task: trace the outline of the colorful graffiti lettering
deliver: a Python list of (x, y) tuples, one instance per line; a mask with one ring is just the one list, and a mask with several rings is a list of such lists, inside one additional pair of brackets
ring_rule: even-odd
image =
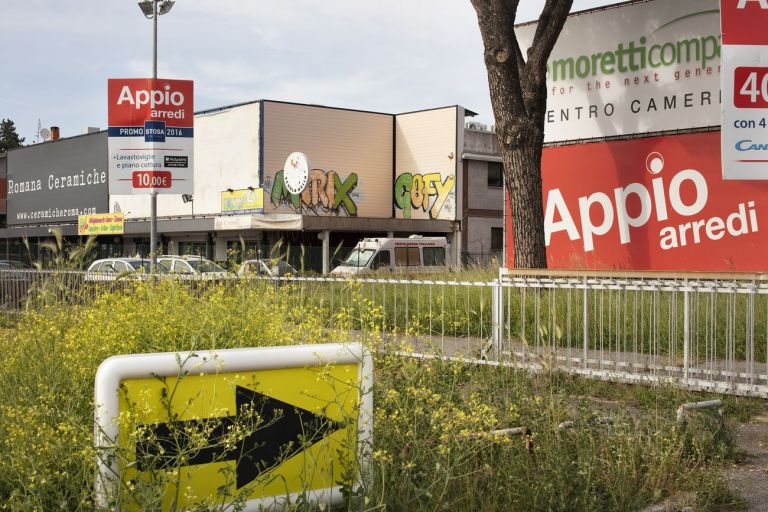
[(358, 177), (355, 172), (343, 179), (334, 171), (326, 172), (320, 169), (312, 169), (309, 174), (309, 179), (305, 190), (300, 194), (292, 194), (285, 188), (282, 169), (276, 174), (271, 192), (271, 203), (277, 205), (289, 203), (297, 210), (301, 208), (302, 204), (307, 208), (315, 212), (330, 212), (338, 215), (344, 208), (349, 216), (357, 216), (357, 206), (351, 196), (358, 183)]
[(443, 180), (441, 173), (418, 174), (404, 173), (396, 178), (394, 190), (394, 200), (396, 207), (402, 210), (404, 218), (411, 219), (412, 209), (418, 210), (429, 211), (429, 218), (436, 219), (455, 185), (455, 176), (449, 175)]

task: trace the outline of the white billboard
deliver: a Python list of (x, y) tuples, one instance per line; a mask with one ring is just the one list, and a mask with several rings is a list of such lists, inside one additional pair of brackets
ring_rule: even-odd
[[(718, 0), (651, 0), (572, 15), (568, 19), (548, 63), (548, 98), (545, 119), (545, 142), (551, 142), (628, 135), (720, 125), (720, 36)], [(515, 28), (523, 55), (531, 45), (536, 24), (525, 24)]]
[(767, 0), (722, 0), (722, 23), (723, 61), (722, 88), (723, 92), (723, 110), (721, 139), (723, 179), (768, 180), (768, 139), (765, 135), (768, 124), (768, 65), (768, 4)]
[(193, 102), (193, 82), (187, 80), (143, 79), (112, 79), (108, 80), (109, 189), (111, 194), (192, 194), (194, 181), (193, 164), (193, 137), (194, 125)]

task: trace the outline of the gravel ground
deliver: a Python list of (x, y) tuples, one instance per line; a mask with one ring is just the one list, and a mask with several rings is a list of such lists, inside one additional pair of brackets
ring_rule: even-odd
[(768, 511), (768, 408), (749, 423), (741, 425), (737, 432), (737, 446), (744, 454), (744, 460), (730, 468), (727, 472), (727, 477), (732, 488), (738, 492), (747, 502), (749, 511)]

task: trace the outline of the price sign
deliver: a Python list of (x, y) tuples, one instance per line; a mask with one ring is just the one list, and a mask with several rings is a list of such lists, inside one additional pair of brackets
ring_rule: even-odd
[(722, 52), (722, 116), (721, 139), (722, 170), (724, 179), (753, 180), (768, 180), (768, 67), (759, 65), (768, 62), (768, 10), (768, 0), (721, 0)]
[(768, 68), (764, 67), (737, 67), (734, 72), (734, 105), (739, 108), (768, 108)]
[(168, 194), (193, 194), (193, 81), (155, 79), (111, 79), (108, 84), (109, 128), (109, 167), (110, 181), (109, 188), (111, 194), (148, 194), (152, 192)]

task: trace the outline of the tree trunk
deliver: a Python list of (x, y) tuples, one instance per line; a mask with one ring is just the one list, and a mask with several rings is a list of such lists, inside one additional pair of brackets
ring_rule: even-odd
[(543, 131), (525, 123), (521, 123), (520, 136), (513, 144), (502, 143), (500, 146), (505, 170), (505, 179), (510, 196), (509, 204), (512, 216), (512, 232), (514, 243), (514, 268), (547, 268), (542, 197), (542, 184), (540, 167), (543, 139)]
[(504, 165), (505, 184), (510, 197), (514, 252), (514, 264), (516, 268), (547, 268), (542, 194), (541, 159), (544, 140), (544, 118), (546, 110), (546, 63), (564, 24), (573, 0), (547, 0), (540, 16), (533, 42), (527, 53), (527, 60), (523, 57), (514, 30), (518, 0), (471, 0), (476, 11), (484, 47), (484, 57), (487, 70), (490, 94), (496, 123), (498, 140)]

